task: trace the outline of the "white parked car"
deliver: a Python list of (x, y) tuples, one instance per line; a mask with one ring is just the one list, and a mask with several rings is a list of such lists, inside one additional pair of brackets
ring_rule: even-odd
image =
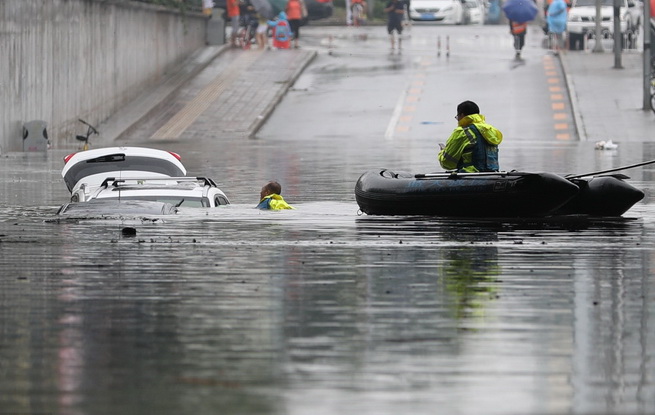
[(474, 24), (483, 24), (485, 20), (486, 14), (486, 9), (484, 4), (482, 0), (462, 0), (468, 16), (467, 23)]
[[(594, 33), (596, 29), (596, 0), (574, 0), (573, 7), (569, 10), (567, 24), (567, 29), (570, 47), (575, 50), (582, 49), (585, 36), (589, 33)], [(627, 41), (632, 41), (636, 40), (636, 33), (641, 23), (641, 8), (635, 0), (621, 0), (622, 5), (620, 8), (620, 25), (621, 33), (628, 37)], [(614, 0), (601, 0), (601, 28), (604, 34), (609, 35), (614, 32), (614, 27), (613, 10)]]
[(415, 21), (428, 21), (451, 24), (465, 24), (467, 15), (461, 0), (411, 0), (409, 10), (409, 18)]

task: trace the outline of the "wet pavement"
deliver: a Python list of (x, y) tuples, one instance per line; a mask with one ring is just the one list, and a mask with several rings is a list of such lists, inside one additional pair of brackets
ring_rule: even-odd
[[(321, 50), (253, 139), (227, 134), (219, 140), (201, 134), (154, 141), (151, 133), (131, 138), (133, 143), (178, 151), (190, 174), (204, 174), (217, 180), (234, 204), (211, 211), (186, 209), (179, 216), (160, 218), (125, 217), (61, 220), (54, 212), (69, 196), (60, 174), (65, 149), (55, 149), (46, 154), (7, 154), (0, 164), (0, 312), (1, 412), (77, 414), (216, 414), (387, 414), (410, 413), (560, 414), (569, 413), (645, 414), (655, 412), (653, 254), (655, 218), (652, 199), (652, 167), (629, 170), (630, 182), (648, 195), (622, 218), (607, 220), (538, 220), (492, 221), (358, 215), (353, 193), (355, 180), (365, 169), (383, 166), (433, 170), (437, 139), (452, 128), (451, 113), (431, 115), (421, 106), (450, 108), (459, 100), (458, 89), (440, 85), (442, 95), (422, 94), (413, 118), (393, 117), (395, 110), (407, 108), (407, 83), (427, 62), (409, 50), (389, 56), (383, 36), (376, 45), (373, 31), (370, 41), (353, 45), (361, 54), (350, 60)], [(501, 150), (502, 165), (575, 173), (600, 170), (655, 158), (655, 148), (647, 141), (623, 142), (615, 151), (595, 151), (592, 143), (560, 138), (550, 116), (540, 120), (534, 136), (520, 137), (522, 122), (489, 107), (495, 123), (506, 124), (511, 138)], [(489, 73), (497, 70), (496, 81), (507, 82), (511, 44), (500, 30), (488, 29), (487, 44), (498, 47), (486, 55)], [(270, 212), (253, 209), (262, 183), (278, 178), (294, 211)], [(540, 75), (546, 84), (542, 51), (535, 38), (522, 66), (533, 76), (517, 75), (520, 83)], [(477, 82), (463, 63), (425, 71), (426, 78), (451, 76), (450, 83)], [(546, 89), (531, 102), (535, 112), (552, 105)], [(307, 33), (307, 47), (326, 45), (326, 37)], [(362, 121), (348, 117), (357, 106), (367, 109)], [(354, 43), (335, 36), (331, 39), (348, 51)], [(540, 87), (527, 83), (513, 86), (541, 93)], [(342, 103), (333, 103), (338, 91), (349, 91)], [(476, 55), (474, 42), (460, 53)], [(124, 235), (124, 227), (135, 227), (137, 235)], [(310, 110), (326, 114), (321, 123)], [(156, 132), (154, 124), (136, 127)], [(359, 99), (379, 104), (363, 107)], [(466, 34), (469, 28), (447, 28)]]

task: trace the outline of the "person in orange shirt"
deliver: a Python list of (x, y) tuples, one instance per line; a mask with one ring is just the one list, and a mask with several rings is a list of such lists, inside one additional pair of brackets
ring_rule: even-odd
[(294, 48), (298, 48), (298, 40), (300, 36), (299, 30), (302, 23), (303, 15), (303, 10), (307, 10), (304, 7), (303, 0), (288, 0), (285, 10), (291, 31), (293, 35)]
[(239, 29), (240, 9), (239, 4), (239, 0), (226, 0), (227, 15), (231, 20), (231, 25), (232, 31), (230, 37), (230, 43), (232, 47), (236, 47), (236, 37)]
[(510, 32), (514, 39), (515, 57), (517, 60), (521, 58), (521, 52), (523, 47), (525, 43), (525, 37), (527, 30), (528, 22), (523, 22), (521, 23), (509, 20), (509, 24), (510, 28)]

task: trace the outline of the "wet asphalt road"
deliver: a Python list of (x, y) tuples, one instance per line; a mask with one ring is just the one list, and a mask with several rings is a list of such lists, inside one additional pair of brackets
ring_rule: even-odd
[[(0, 412), (78, 414), (216, 414), (396, 414), (400, 413), (519, 414), (603, 413), (638, 414), (655, 413), (653, 234), (655, 214), (651, 198), (652, 168), (630, 169), (631, 183), (647, 192), (647, 197), (621, 219), (598, 221), (467, 221), (418, 217), (359, 217), (353, 194), (355, 180), (366, 169), (380, 167), (435, 171), (436, 144), (453, 129), (452, 110), (461, 97), (461, 86), (482, 81), (462, 66), (425, 71), (426, 85), (439, 74), (453, 78), (439, 85), (440, 92), (421, 93), (411, 118), (405, 112), (424, 45), (416, 25), (402, 54), (389, 54), (385, 39), (373, 27), (366, 41), (348, 34), (339, 39), (306, 31), (306, 43), (323, 49), (255, 139), (163, 143), (157, 147), (179, 151), (190, 173), (215, 177), (234, 204), (214, 211), (185, 210), (178, 217), (59, 220), (53, 213), (69, 196), (59, 175), (66, 150), (56, 149), (45, 155), (4, 154), (0, 166), (0, 368)], [(508, 137), (501, 150), (502, 167), (577, 173), (605, 169), (655, 158), (650, 143), (624, 143), (615, 151), (595, 151), (592, 143), (559, 138), (550, 117), (521, 118), (509, 103), (506, 111), (488, 104), (488, 116)], [(490, 74), (480, 100), (498, 95), (497, 83), (517, 82), (513, 89), (534, 88), (534, 74), (544, 77), (542, 48), (535, 38), (521, 67), (512, 68), (511, 43), (503, 44), (504, 28), (484, 28), (487, 41), (498, 46), (485, 54)], [(253, 209), (262, 183), (278, 178), (295, 212), (263, 212)], [(551, 105), (546, 89), (521, 107), (542, 112)], [(474, 36), (471, 28), (448, 27), (448, 31)], [(124, 236), (120, 231), (128, 225), (137, 229), (136, 236)], [(367, 50), (366, 56), (341, 53), (350, 48)], [(533, 75), (506, 76), (508, 71), (524, 69)], [(462, 55), (479, 56), (474, 42)], [(434, 28), (426, 27), (426, 39), (434, 39)]]

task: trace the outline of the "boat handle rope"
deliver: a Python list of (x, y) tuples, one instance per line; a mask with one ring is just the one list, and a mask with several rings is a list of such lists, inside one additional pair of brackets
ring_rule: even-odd
[(489, 172), (477, 172), (473, 173), (467, 172), (466, 173), (455, 171), (448, 171), (441, 173), (437, 173), (415, 174), (414, 178), (418, 179), (441, 178), (451, 178), (471, 176), (473, 177), (488, 176), (506, 176), (515, 171), (514, 170), (509, 172), (505, 171)]
[(583, 174), (573, 175), (568, 175), (564, 177), (567, 179), (574, 179), (602, 174), (609, 173), (622, 170), (638, 167), (644, 166), (646, 165), (655, 163), (655, 160), (647, 161), (635, 164), (624, 166), (606, 170)]

